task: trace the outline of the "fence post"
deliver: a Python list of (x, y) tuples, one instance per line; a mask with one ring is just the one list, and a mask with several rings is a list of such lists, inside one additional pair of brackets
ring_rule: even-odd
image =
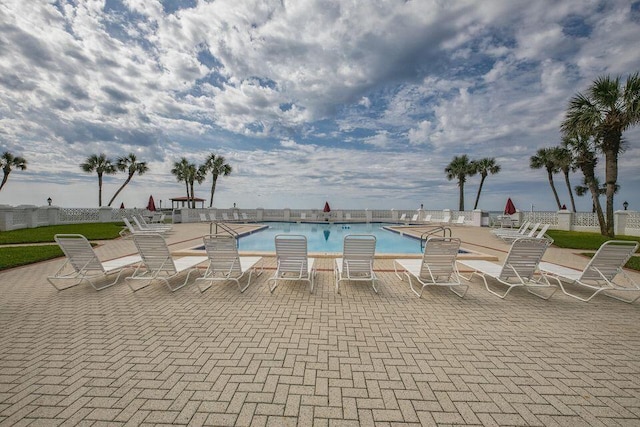
[(0, 231), (8, 231), (12, 230), (13, 222), (13, 207), (9, 205), (0, 205)]
[(471, 225), (480, 227), (484, 225), (488, 226), (490, 224), (482, 224), (482, 215), (483, 213), (481, 209), (476, 209), (472, 211), (472, 218)]
[(614, 211), (614, 235), (626, 235), (626, 231), (627, 221), (629, 215), (629, 211)]
[(568, 210), (561, 210), (557, 212), (558, 221), (557, 230), (573, 231), (573, 221), (574, 213)]

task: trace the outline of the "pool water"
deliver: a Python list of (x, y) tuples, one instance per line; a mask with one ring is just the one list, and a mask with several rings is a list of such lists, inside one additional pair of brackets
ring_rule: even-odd
[(292, 223), (268, 223), (269, 227), (239, 239), (239, 251), (264, 251), (275, 252), (274, 237), (279, 234), (299, 234), (307, 236), (308, 252), (333, 252), (340, 253), (343, 249), (343, 240), (346, 235), (353, 234), (372, 234), (376, 236), (376, 253), (398, 253), (417, 254), (422, 253), (419, 240), (385, 230), (381, 227), (389, 224), (366, 224), (362, 223), (354, 224)]

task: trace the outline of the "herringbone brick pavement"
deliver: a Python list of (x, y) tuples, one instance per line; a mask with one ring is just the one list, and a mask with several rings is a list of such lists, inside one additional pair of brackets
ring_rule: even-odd
[[(346, 284), (340, 296), (335, 293), (330, 259), (319, 259), (317, 289), (312, 295), (304, 284), (283, 283), (271, 295), (265, 282), (272, 270), (267, 270), (241, 295), (233, 283), (215, 286), (202, 294), (192, 285), (173, 293), (159, 283), (133, 294), (123, 283), (99, 292), (84, 284), (59, 293), (44, 280), (62, 263), (56, 260), (0, 273), (0, 425), (170, 425), (319, 425), (342, 426), (369, 425), (640, 425), (640, 308), (601, 296), (586, 304), (557, 293), (548, 302), (516, 289), (503, 301), (487, 293), (479, 281), (474, 281), (464, 300), (445, 289), (428, 290), (420, 300), (392, 272), (389, 260), (376, 260), (381, 282), (378, 295), (366, 284)], [(102, 254), (133, 252), (128, 241), (118, 241)], [(267, 267), (274, 268), (274, 259), (267, 258)]]

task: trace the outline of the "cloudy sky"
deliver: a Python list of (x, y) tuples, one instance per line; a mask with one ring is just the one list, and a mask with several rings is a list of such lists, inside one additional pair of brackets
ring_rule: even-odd
[[(640, 69), (640, 1), (618, 0), (395, 1), (111, 0), (3, 0), (0, 4), (0, 149), (28, 159), (28, 171), (14, 171), (0, 194), (0, 205), (41, 204), (50, 196), (58, 206), (97, 207), (97, 176), (83, 173), (78, 166), (91, 154), (103, 152), (113, 159), (131, 152), (149, 163), (150, 173), (135, 178), (114, 203), (142, 207), (151, 193), (166, 206), (169, 197), (184, 195), (184, 187), (169, 173), (173, 163), (183, 156), (200, 164), (209, 152), (225, 156), (235, 172), (219, 181), (215, 206), (321, 208), (327, 199), (334, 208), (416, 208), (422, 203), (429, 209), (457, 208), (458, 187), (445, 179), (444, 168), (455, 155), (467, 154), (471, 158), (495, 157), (503, 171), (487, 179), (479, 208), (500, 211), (509, 195), (520, 209), (552, 210), (555, 204), (544, 171), (529, 169), (529, 158), (539, 148), (559, 144), (559, 127), (570, 98), (603, 74), (626, 76)], [(615, 207), (628, 200), (632, 208), (640, 208), (640, 131), (637, 127), (624, 134), (628, 144), (620, 164), (620, 190)], [(122, 173), (105, 179), (105, 204), (125, 178)], [(480, 178), (472, 176), (466, 186), (466, 207), (472, 208)], [(562, 202), (570, 204), (561, 174), (555, 177)], [(209, 180), (195, 189), (198, 196), (209, 199)], [(590, 200), (578, 197), (578, 209), (590, 210)], [(582, 177), (578, 172), (570, 178), (578, 185)]]

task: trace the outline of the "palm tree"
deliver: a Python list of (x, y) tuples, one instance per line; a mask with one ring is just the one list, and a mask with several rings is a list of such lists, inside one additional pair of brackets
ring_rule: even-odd
[(102, 206), (102, 196), (103, 174), (115, 174), (116, 168), (103, 152), (102, 154), (89, 156), (84, 163), (80, 164), (82, 170), (87, 173), (91, 173), (96, 172), (98, 176), (99, 193), (98, 198), (99, 207)]
[(571, 151), (566, 148), (562, 147), (554, 147), (552, 152), (552, 156), (557, 167), (563, 173), (568, 191), (573, 212), (576, 212), (575, 202), (572, 189), (570, 182), (569, 175), (570, 172), (575, 171), (575, 166), (573, 157)]
[(544, 167), (547, 170), (549, 183), (552, 189), (555, 199), (557, 203), (558, 211), (562, 208), (560, 202), (554, 183), (553, 178), (553, 174), (558, 172), (559, 170), (554, 161), (552, 148), (542, 148), (537, 151), (535, 155), (530, 157), (530, 167), (533, 169), (540, 169)]
[(142, 175), (148, 171), (149, 169), (146, 162), (138, 162), (135, 153), (131, 153), (126, 156), (118, 158), (115, 167), (120, 171), (127, 171), (127, 178), (120, 188), (116, 192), (111, 199), (108, 204), (108, 206), (111, 206), (113, 202), (118, 195), (131, 180), (135, 174)]
[(449, 164), (445, 169), (447, 179), (451, 181), (455, 178), (457, 179), (460, 193), (459, 198), (459, 210), (464, 212), (464, 185), (467, 176), (473, 176), (476, 172), (476, 170), (473, 162), (470, 162), (467, 155), (463, 155), (461, 156), (454, 156), (453, 160)]
[(606, 209), (606, 221), (607, 235), (614, 237), (614, 196), (618, 173), (618, 156), (623, 147), (622, 133), (630, 127), (640, 123), (640, 72), (628, 76), (623, 88), (620, 77), (601, 76), (588, 88), (586, 94), (579, 93), (571, 99), (566, 116), (560, 128), (567, 134), (577, 133), (594, 137), (598, 148), (605, 155)]
[(9, 151), (5, 151), (0, 157), (0, 166), (3, 171), (3, 178), (0, 184), (0, 189), (1, 191), (8, 179), (9, 175), (14, 168), (22, 170), (27, 170), (27, 160), (19, 156), (15, 156), (11, 153)]
[(195, 165), (191, 163), (183, 156), (179, 161), (174, 162), (174, 166), (171, 171), (172, 174), (176, 176), (178, 182), (185, 182), (186, 190), (188, 204), (189, 206), (189, 201), (193, 196), (190, 195), (190, 187), (189, 189), (190, 176), (192, 168), (195, 169)]
[[(607, 235), (606, 223), (599, 198), (600, 193), (599, 189), (600, 185), (595, 172), (598, 160), (595, 151), (593, 140), (594, 139), (577, 134), (565, 136), (562, 141), (562, 145), (573, 153), (574, 160), (577, 167), (582, 171), (584, 178), (584, 183), (591, 193), (593, 206), (598, 218), (600, 229), (602, 235)], [(580, 191), (576, 189), (577, 194)]]
[(218, 176), (227, 176), (231, 174), (232, 168), (229, 164), (225, 163), (226, 159), (222, 156), (216, 156), (215, 154), (211, 153), (207, 158), (204, 165), (207, 171), (211, 172), (213, 180), (211, 189), (210, 198), (210, 204), (209, 208), (213, 206), (213, 200), (217, 182)]
[(484, 182), (488, 174), (495, 174), (499, 173), (501, 169), (500, 165), (496, 163), (495, 158), (484, 158), (471, 162), (475, 165), (476, 173), (481, 174), (481, 180), (475, 202), (474, 206), (474, 210), (477, 209), (480, 197)]

